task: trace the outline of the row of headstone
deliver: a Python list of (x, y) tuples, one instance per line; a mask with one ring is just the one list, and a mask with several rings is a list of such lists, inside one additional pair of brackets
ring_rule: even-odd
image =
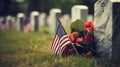
[(49, 14), (50, 14), (48, 18), (49, 28), (50, 26), (50, 32), (51, 34), (55, 34), (56, 32), (57, 27), (59, 23), (58, 20), (60, 17), (61, 19), (61, 21), (63, 25), (68, 25), (72, 22), (78, 20), (76, 19), (80, 19), (85, 22), (88, 20), (89, 17), (90, 22), (91, 21), (93, 21), (93, 16), (91, 15), (88, 17), (88, 7), (84, 5), (76, 5), (72, 7), (71, 10), (71, 18), (69, 14), (68, 16), (67, 14), (62, 16), (61, 18), (61, 13), (62, 11), (61, 10), (56, 8), (57, 9), (51, 9)]
[(0, 17), (0, 30), (9, 30), (13, 28), (11, 27), (15, 27), (14, 23), (15, 21), (15, 17), (9, 15), (5, 17)]
[(31, 31), (38, 31), (39, 27), (39, 26), (43, 26), (47, 25), (46, 20), (46, 14), (44, 13), (38, 14), (40, 13), (36, 11), (32, 11), (34, 12), (31, 12), (30, 17), (26, 17), (24, 13), (18, 13), (16, 17), (11, 16), (9, 15), (5, 17), (1, 17), (0, 20), (0, 28), (5, 25), (7, 28), (7, 29), (11, 29), (13, 25), (14, 26), (15, 26), (18, 31), (21, 31), (19, 30), (23, 31), (24, 27), (26, 24), (27, 22), (28, 24), (28, 20), (26, 23), (26, 19), (29, 20), (26, 18), (30, 18), (29, 21), (29, 22), (31, 25)]
[[(40, 26), (44, 26), (47, 25), (46, 20), (46, 14), (44, 13), (39, 13), (38, 11), (35, 11), (31, 12), (29, 19), (30, 17), (29, 21), (31, 22), (29, 22), (31, 25), (31, 31), (38, 31)], [(23, 30), (23, 26), (26, 24), (24, 23), (26, 18), (24, 14), (22, 13), (18, 13), (17, 18), (17, 29), (19, 30)]]
[[(56, 8), (50, 10), (48, 18), (46, 20), (47, 15), (44, 13), (40, 13), (37, 11), (35, 11), (31, 12), (30, 16), (29, 19), (30, 17), (31, 30), (34, 31), (38, 31), (39, 27), (42, 26), (47, 26), (47, 24), (50, 28), (50, 32), (51, 34), (55, 34), (58, 24), (59, 24), (58, 20), (59, 18), (63, 19), (61, 20), (63, 25), (67, 25), (76, 20), (79, 19), (83, 20), (85, 22), (88, 20), (93, 21), (93, 16), (91, 15), (88, 16), (88, 7), (84, 5), (76, 5), (72, 7), (71, 10), (71, 16), (67, 14), (62, 16), (61, 12), (62, 14), (62, 11), (60, 9)], [(21, 30), (23, 30), (25, 24), (25, 20), (27, 17), (22, 13), (18, 13), (17, 16), (16, 22), (16, 26), (18, 31)], [(11, 23), (10, 16), (8, 16), (7, 18), (7, 22), (6, 20), (8, 26), (9, 26), (10, 29), (11, 27)]]
[[(57, 8), (58, 9), (54, 8), (56, 9), (52, 9), (50, 10), (50, 14), (47, 20), (46, 17), (47, 17), (45, 13), (40, 13), (39, 15), (39, 12), (35, 11), (31, 12), (30, 16), (31, 30), (34, 31), (38, 31), (40, 25), (41, 26), (45, 26), (49, 25), (50, 29), (50, 33), (55, 34), (57, 28), (56, 28), (59, 22), (58, 23), (58, 18), (62, 17), (60, 18), (64, 19), (62, 21), (63, 23), (61, 24), (66, 25), (70, 24), (70, 22), (72, 22), (78, 19), (82, 19), (85, 23), (87, 21), (88, 9), (88, 7), (83, 5), (77, 5), (73, 6), (71, 10), (72, 11), (71, 14), (71, 18), (70, 15), (63, 15), (63, 17), (61, 13), (62, 11), (61, 10)], [(16, 26), (18, 31), (21, 30), (23, 30), (25, 23), (24, 24), (26, 17), (23, 13), (18, 13), (17, 15)], [(11, 23), (10, 16), (8, 16), (7, 18), (7, 22), (6, 20), (8, 26), (9, 26), (10, 29), (11, 27)]]
[[(25, 24), (26, 25), (28, 23), (32, 24), (31, 25), (31, 31), (37, 31), (38, 29), (39, 20), (38, 22), (39, 16), (39, 12), (35, 11), (31, 12), (31, 13), (30, 17), (24, 17), (26, 16), (22, 13), (19, 13), (17, 16), (17, 25), (18, 29), (17, 27), (18, 30), (23, 30)], [(30, 19), (29, 20), (29, 18), (30, 18)], [(27, 19), (27, 20), (26, 21), (26, 19)]]
[[(24, 13), (18, 13), (18, 15), (17, 15), (17, 29), (19, 31), (19, 30), (23, 30), (25, 25), (26, 25), (26, 23), (30, 23), (31, 24), (31, 31), (37, 31), (38, 30), (38, 24), (39, 24), (38, 18), (39, 19), (39, 12), (35, 11), (34, 12), (31, 12), (30, 17), (27, 17), (24, 15)], [(27, 18), (30, 18), (30, 19)], [(27, 20), (29, 20), (27, 21)], [(26, 19), (27, 19), (27, 20)], [(29, 22), (28, 22), (29, 21)]]

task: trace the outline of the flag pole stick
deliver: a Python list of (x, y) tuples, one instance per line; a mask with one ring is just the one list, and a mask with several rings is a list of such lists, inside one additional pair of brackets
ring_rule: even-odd
[[(77, 50), (74, 46), (72, 42), (72, 46), (75, 51), (78, 56), (79, 54)], [(59, 18), (58, 20), (61, 25), (63, 24), (61, 22)], [(63, 28), (64, 28), (64, 27), (63, 26)]]
[(79, 54), (77, 50), (74, 46), (72, 42), (72, 46), (75, 51), (78, 56)]

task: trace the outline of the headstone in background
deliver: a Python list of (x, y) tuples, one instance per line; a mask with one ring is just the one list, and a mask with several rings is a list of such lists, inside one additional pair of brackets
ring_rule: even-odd
[(94, 21), (93, 15), (88, 15), (87, 20), (88, 21)]
[(5, 22), (6, 18), (5, 17), (1, 17), (1, 21), (0, 22), (1, 22), (1, 26), (0, 26), (2, 31), (4, 31), (8, 29), (8, 27), (6, 21)]
[(50, 16), (49, 14), (46, 18), (47, 23), (50, 28), (51, 19), (50, 21)]
[(18, 32), (19, 30), (23, 30), (24, 25), (25, 17), (24, 13), (18, 13), (17, 16), (17, 28)]
[(69, 14), (65, 14), (61, 17), (62, 23), (65, 27), (66, 26), (70, 25), (71, 21), (70, 16)]
[(11, 20), (12, 24), (12, 27), (16, 29), (17, 28), (16, 23), (17, 22), (16, 19), (17, 21), (16, 17), (12, 16)]
[(0, 17), (0, 31), (2, 26), (2, 25), (4, 18), (2, 17)]
[(32, 31), (38, 31), (39, 27), (39, 12), (37, 11), (33, 11), (32, 13), (31, 11), (30, 17), (30, 21), (32, 28), (31, 27)]
[(12, 27), (12, 16), (8, 15), (7, 17), (6, 15), (6, 20), (7, 28), (10, 30)]
[(58, 19), (60, 19), (61, 15), (61, 10), (57, 8), (52, 9), (50, 10), (49, 23), (48, 21), (50, 28), (50, 32), (51, 34), (55, 34), (56, 32), (57, 27), (59, 23)]
[(25, 23), (23, 32), (25, 33), (29, 33), (31, 30), (30, 18), (28, 17), (25, 19)]
[(39, 22), (40, 20), (39, 26), (47, 26), (47, 23), (46, 18), (46, 16), (47, 18), (46, 13), (40, 13)]
[(0, 25), (1, 25), (4, 19), (3, 17), (0, 17)]
[(71, 12), (71, 21), (73, 22), (77, 20), (77, 19), (81, 19), (84, 23), (85, 22), (87, 21), (88, 11), (88, 7), (84, 5), (76, 5), (72, 7)]
[(98, 0), (95, 5), (95, 13), (94, 18), (95, 26), (95, 30), (94, 32), (96, 39), (95, 38), (96, 42), (97, 48), (96, 47), (98, 55), (100, 56), (100, 60), (110, 60), (113, 62), (111, 63), (119, 64), (120, 62), (120, 0)]

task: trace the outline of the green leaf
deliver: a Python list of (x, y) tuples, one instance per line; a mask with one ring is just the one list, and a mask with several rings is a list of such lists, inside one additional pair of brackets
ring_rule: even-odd
[(71, 28), (71, 32), (78, 31), (79, 32), (83, 30), (84, 30), (84, 22), (81, 20), (77, 20), (73, 22), (70, 27)]

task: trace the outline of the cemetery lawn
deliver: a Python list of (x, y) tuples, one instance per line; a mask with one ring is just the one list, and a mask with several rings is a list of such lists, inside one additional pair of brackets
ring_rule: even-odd
[(95, 59), (90, 57), (88, 57), (77, 55), (72, 55), (67, 57), (61, 58), (55, 57), (53, 53), (52, 54), (50, 47), (51, 49), (51, 44), (54, 37), (54, 35), (50, 35), (48, 31), (48, 28), (46, 27), (41, 27), (39, 32), (31, 32), (28, 34), (26, 34), (20, 31), (17, 31), (13, 29), (9, 31), (4, 31), (0, 32), (0, 67), (95, 67)]

